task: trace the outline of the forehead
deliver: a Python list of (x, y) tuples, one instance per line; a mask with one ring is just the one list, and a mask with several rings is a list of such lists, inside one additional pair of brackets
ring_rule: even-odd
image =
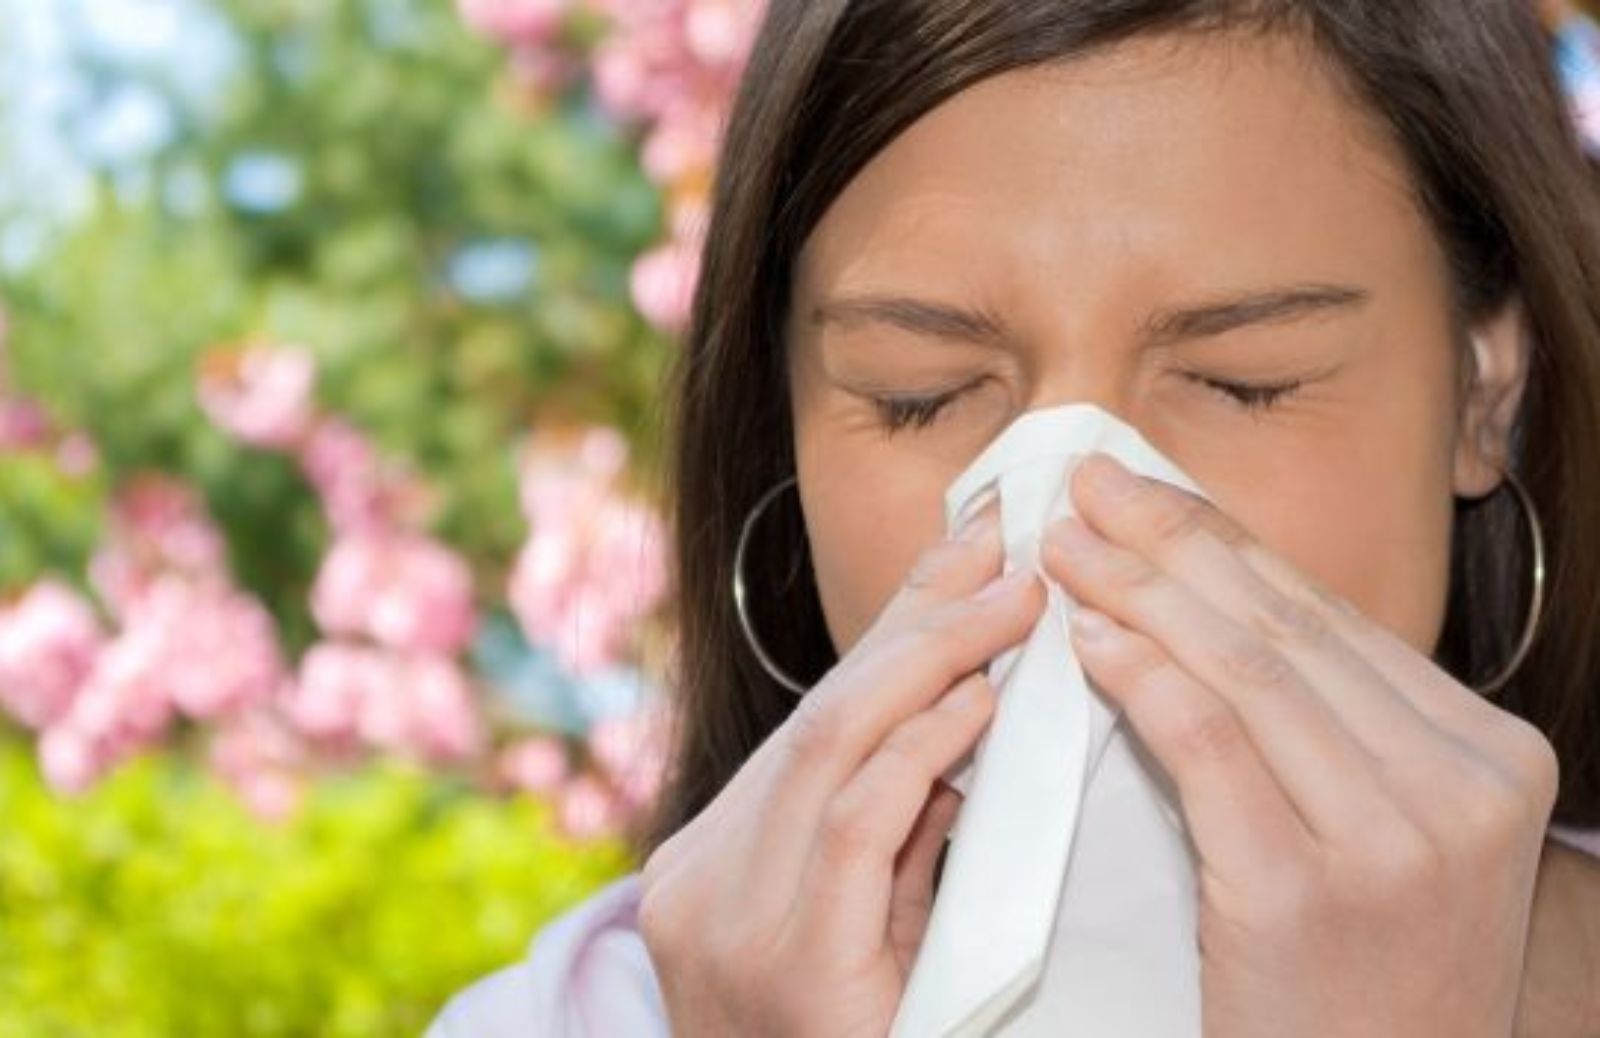
[(801, 251), (799, 293), (866, 287), (910, 275), (970, 295), (974, 278), (1055, 279), (1063, 293), (1129, 285), (1130, 275), (1150, 289), (1192, 290), (1223, 282), (1282, 280), (1285, 273), (1381, 280), (1443, 267), (1432, 235), (1417, 204), (1401, 154), (1381, 126), (1306, 42), (1282, 35), (1211, 33), (1139, 38), (1058, 63), (1012, 71), (976, 83), (926, 114), (877, 155), (835, 200)]

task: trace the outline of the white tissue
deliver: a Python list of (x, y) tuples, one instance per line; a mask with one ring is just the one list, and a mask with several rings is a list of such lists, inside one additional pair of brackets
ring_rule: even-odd
[[(1121, 718), (1087, 683), (1068, 638), (1067, 620), (1076, 605), (1047, 577), (1048, 608), (1026, 642), (994, 660), (987, 672), (1000, 693), (990, 729), (955, 782), (967, 794), (955, 826), (928, 928), (893, 1025), (894, 1038), (946, 1038), (978, 1035), (1133, 1038), (1189, 1038), (1200, 1034), (1199, 955), (1196, 940), (1195, 862), (1171, 785)], [(1068, 476), (1092, 451), (1111, 454), (1132, 470), (1200, 493), (1198, 486), (1126, 424), (1094, 405), (1075, 404), (1025, 413), (995, 439), (945, 493), (946, 526), (953, 532), (998, 494), (1007, 570), (1037, 569), (1040, 537), (1051, 520), (1074, 512)]]

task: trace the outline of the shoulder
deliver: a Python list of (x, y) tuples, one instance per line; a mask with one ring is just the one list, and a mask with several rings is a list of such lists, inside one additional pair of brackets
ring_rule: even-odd
[(1590, 847), (1598, 835), (1556, 831), (1545, 844), (1534, 899), (1517, 1032), (1518, 1038), (1579, 1038), (1600, 1033), (1600, 859)]
[(582, 1038), (622, 1034), (646, 1037), (667, 1034), (666, 1016), (651, 964), (637, 928), (638, 875), (631, 874), (611, 884), (545, 926), (531, 944), (526, 958), (486, 977), (454, 996), (430, 1026), (425, 1038), (506, 1038), (534, 1034), (556, 1038)]

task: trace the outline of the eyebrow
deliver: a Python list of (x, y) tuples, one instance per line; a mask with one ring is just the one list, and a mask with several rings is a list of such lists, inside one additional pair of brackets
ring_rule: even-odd
[(1330, 284), (1305, 284), (1256, 292), (1156, 313), (1145, 322), (1142, 329), (1148, 339), (1157, 344), (1168, 344), (1178, 341), (1216, 336), (1247, 326), (1285, 323), (1320, 315), (1332, 314), (1359, 308), (1371, 298), (1371, 292), (1358, 286)]
[(1009, 336), (1003, 320), (985, 310), (903, 296), (883, 295), (860, 295), (826, 300), (812, 310), (812, 321), (819, 324), (835, 323), (848, 328), (868, 322), (886, 324), (917, 335), (987, 345), (999, 344)]
[[(1219, 335), (1244, 327), (1288, 322), (1360, 308), (1372, 297), (1369, 290), (1353, 285), (1309, 283), (1246, 293), (1189, 306), (1157, 311), (1140, 324), (1142, 333), (1150, 342), (1161, 345)], [(825, 300), (811, 311), (815, 323), (835, 323), (848, 327), (866, 323), (885, 324), (918, 335), (983, 345), (998, 345), (1010, 335), (1004, 321), (988, 310), (897, 295), (858, 295)]]

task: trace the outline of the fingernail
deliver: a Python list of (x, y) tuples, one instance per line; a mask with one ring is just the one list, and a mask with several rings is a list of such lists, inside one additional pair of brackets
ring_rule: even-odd
[(1028, 570), (1016, 570), (994, 579), (977, 594), (977, 600), (986, 602), (1005, 597), (1016, 592), (1031, 583), (1034, 578), (1033, 572)]
[(1083, 463), (1090, 483), (1093, 488), (1110, 496), (1119, 497), (1128, 495), (1137, 489), (1139, 484), (1138, 479), (1113, 457), (1103, 453), (1097, 453), (1089, 456)]
[(1101, 540), (1077, 516), (1066, 516), (1052, 524), (1048, 534), (1050, 542), (1066, 556), (1079, 557), (1097, 552), (1101, 546)]
[(1108, 641), (1118, 633), (1114, 622), (1106, 615), (1090, 608), (1081, 606), (1072, 613), (1070, 622), (1073, 633), (1087, 643), (1100, 643)]

